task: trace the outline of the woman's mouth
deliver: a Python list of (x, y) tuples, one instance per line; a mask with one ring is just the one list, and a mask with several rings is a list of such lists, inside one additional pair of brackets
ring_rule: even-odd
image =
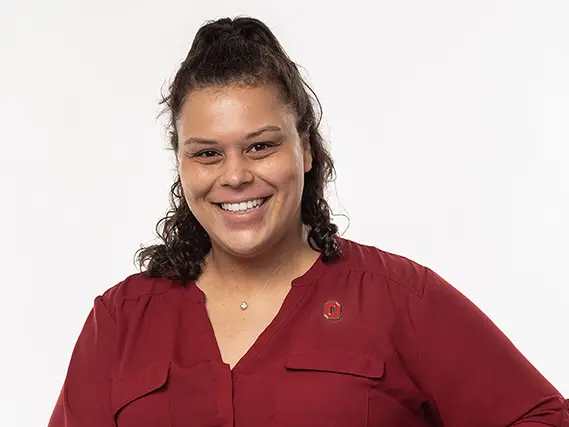
[(228, 212), (235, 213), (245, 213), (253, 211), (257, 209), (265, 203), (268, 197), (264, 197), (266, 198), (261, 198), (244, 201), (236, 203), (222, 203), (218, 204), (223, 210)]

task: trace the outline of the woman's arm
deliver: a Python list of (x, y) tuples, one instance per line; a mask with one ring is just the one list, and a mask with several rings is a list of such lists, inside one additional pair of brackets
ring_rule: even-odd
[(49, 423), (47, 427), (114, 427), (115, 425), (110, 403), (110, 365), (115, 343), (116, 330), (114, 320), (104, 302), (103, 297), (97, 297), (75, 346), (64, 383)]
[(431, 404), (445, 426), (512, 426), (516, 425), (531, 426), (569, 426), (569, 414), (561, 395), (516, 348), (502, 332), (468, 299), (433, 271), (426, 269), (423, 297), (416, 309), (419, 314), (415, 320), (418, 332), (418, 346), (417, 377), (420, 387), (432, 400)]

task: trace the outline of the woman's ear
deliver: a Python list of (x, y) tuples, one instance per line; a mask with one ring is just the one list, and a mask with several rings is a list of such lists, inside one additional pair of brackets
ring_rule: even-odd
[(313, 157), (311, 148), (308, 135), (306, 135), (302, 137), (303, 150), (304, 166), (304, 173), (305, 173), (309, 172), (312, 168)]

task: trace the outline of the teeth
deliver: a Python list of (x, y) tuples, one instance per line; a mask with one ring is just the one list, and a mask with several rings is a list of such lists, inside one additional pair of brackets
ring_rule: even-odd
[(234, 212), (245, 212), (250, 210), (255, 209), (261, 205), (265, 200), (265, 198), (261, 198), (259, 199), (251, 200), (238, 203), (222, 203), (221, 206), (223, 210)]

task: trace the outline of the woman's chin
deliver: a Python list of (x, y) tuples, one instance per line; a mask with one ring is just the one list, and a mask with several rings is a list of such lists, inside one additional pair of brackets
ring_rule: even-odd
[(218, 249), (240, 258), (251, 258), (263, 252), (272, 246), (267, 239), (260, 236), (251, 236), (250, 233), (245, 233), (241, 232), (236, 235), (229, 238), (220, 239), (219, 244), (213, 247), (218, 246)]

